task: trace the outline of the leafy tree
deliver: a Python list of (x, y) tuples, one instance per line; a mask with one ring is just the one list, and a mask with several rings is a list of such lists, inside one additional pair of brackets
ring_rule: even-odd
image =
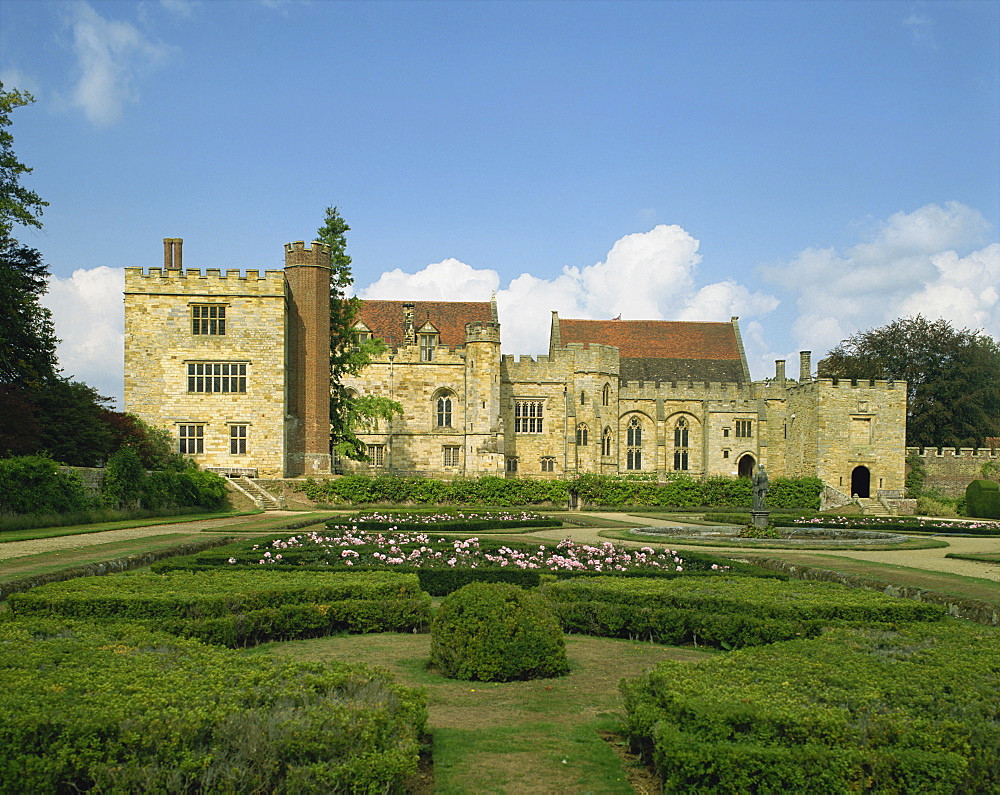
[(53, 377), (58, 370), (56, 356), (56, 339), (50, 311), (39, 303), (39, 299), (47, 290), (48, 271), (37, 250), (23, 246), (5, 234), (0, 234), (0, 384), (32, 385)]
[(122, 447), (111, 456), (108, 462), (102, 490), (102, 495), (106, 503), (112, 507), (123, 509), (137, 508), (142, 494), (146, 473), (139, 458), (131, 447), (126, 445)]
[(34, 383), (52, 376), (57, 371), (55, 353), (56, 342), (50, 312), (39, 304), (39, 297), (46, 292), (48, 272), (38, 251), (20, 244), (10, 236), (14, 224), (41, 228), (39, 216), (47, 203), (20, 184), (21, 176), (33, 170), (17, 159), (13, 149), (13, 135), (6, 129), (10, 124), (10, 114), (13, 109), (33, 103), (31, 95), (17, 90), (5, 91), (0, 82), (0, 385), (16, 383)]
[(987, 437), (1000, 435), (1000, 345), (991, 337), (979, 331), (959, 330), (943, 319), (932, 321), (918, 315), (897, 320), (883, 327), (861, 332), (841, 342), (818, 365), (819, 377), (832, 378), (905, 380), (908, 385), (906, 445), (914, 447), (942, 446), (983, 447)]
[(347, 293), (353, 282), (350, 257), (346, 252), (346, 233), (351, 229), (340, 215), (337, 207), (327, 207), (324, 225), (318, 229), (317, 239), (331, 248), (330, 312), (331, 330), (330, 362), (331, 366), (331, 448), (334, 454), (357, 460), (367, 459), (367, 448), (358, 438), (356, 432), (377, 429), (380, 421), (390, 421), (394, 415), (402, 414), (402, 407), (398, 402), (379, 396), (354, 397), (342, 382), (344, 376), (357, 375), (376, 357), (388, 349), (381, 340), (371, 339), (360, 343), (356, 340), (353, 329), (360, 311), (361, 300)]
[(32, 104), (35, 100), (29, 93), (16, 90), (5, 91), (0, 81), (0, 236), (8, 237), (14, 223), (41, 228), (39, 217), (48, 203), (44, 201), (35, 193), (23, 187), (20, 183), (21, 176), (30, 173), (32, 169), (20, 162), (15, 155), (13, 148), (13, 136), (6, 129), (10, 124), (10, 114), (15, 108)]

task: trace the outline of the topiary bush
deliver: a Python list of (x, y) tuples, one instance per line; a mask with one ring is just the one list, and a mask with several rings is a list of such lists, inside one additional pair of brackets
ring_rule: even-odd
[(555, 677), (567, 673), (569, 669), (562, 630), (552, 611), (537, 593), (523, 590), (513, 585), (494, 583), (472, 583), (459, 589), (444, 599), (432, 623), (431, 664), (449, 678), (483, 681), (508, 681)]
[(977, 518), (1000, 519), (1000, 484), (991, 480), (982, 479), (972, 481), (966, 489), (966, 502), (968, 515)]

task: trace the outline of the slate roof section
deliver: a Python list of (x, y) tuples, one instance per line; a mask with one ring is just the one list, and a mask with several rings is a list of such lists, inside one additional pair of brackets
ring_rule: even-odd
[(391, 348), (399, 348), (405, 343), (404, 303), (414, 304), (413, 319), (415, 329), (419, 329), (429, 319), (440, 333), (440, 343), (452, 349), (466, 345), (465, 325), (475, 321), (494, 322), (491, 302), (415, 301), (411, 302), (380, 300), (363, 300), (359, 317), (372, 332), (374, 336), (381, 339)]
[(620, 381), (679, 382), (746, 382), (750, 378), (736, 324), (731, 322), (656, 321), (652, 320), (578, 320), (557, 318), (561, 346), (573, 343), (612, 345), (620, 349)]

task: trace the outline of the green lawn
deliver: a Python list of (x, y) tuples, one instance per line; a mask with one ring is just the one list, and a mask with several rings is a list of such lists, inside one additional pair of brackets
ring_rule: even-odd
[(324, 638), (268, 645), (245, 652), (312, 661), (349, 660), (388, 668), (401, 684), (424, 687), (428, 695), (429, 727), (434, 749), (434, 793), (495, 792), (575, 792), (630, 793), (636, 791), (629, 782), (630, 776), (646, 777), (645, 771), (620, 757), (615, 735), (622, 705), (617, 685), (622, 677), (634, 677), (663, 659), (692, 662), (710, 657), (713, 652), (674, 648), (624, 640), (567, 635), (566, 640), (571, 669), (568, 676), (524, 682), (495, 683), (467, 682), (449, 679), (428, 670), (430, 635), (373, 634), (368, 635)]

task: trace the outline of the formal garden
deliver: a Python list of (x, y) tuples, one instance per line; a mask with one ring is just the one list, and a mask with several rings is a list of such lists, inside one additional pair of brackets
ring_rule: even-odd
[(90, 791), (456, 792), (478, 790), (665, 791), (1000, 792), (1000, 629), (949, 617), (946, 607), (828, 582), (802, 581), (757, 565), (657, 542), (546, 540), (570, 527), (569, 517), (525, 508), (354, 511), (294, 530), (235, 533), (189, 555), (173, 555), (133, 572), (67, 579), (9, 594), (0, 618), (0, 791)]

